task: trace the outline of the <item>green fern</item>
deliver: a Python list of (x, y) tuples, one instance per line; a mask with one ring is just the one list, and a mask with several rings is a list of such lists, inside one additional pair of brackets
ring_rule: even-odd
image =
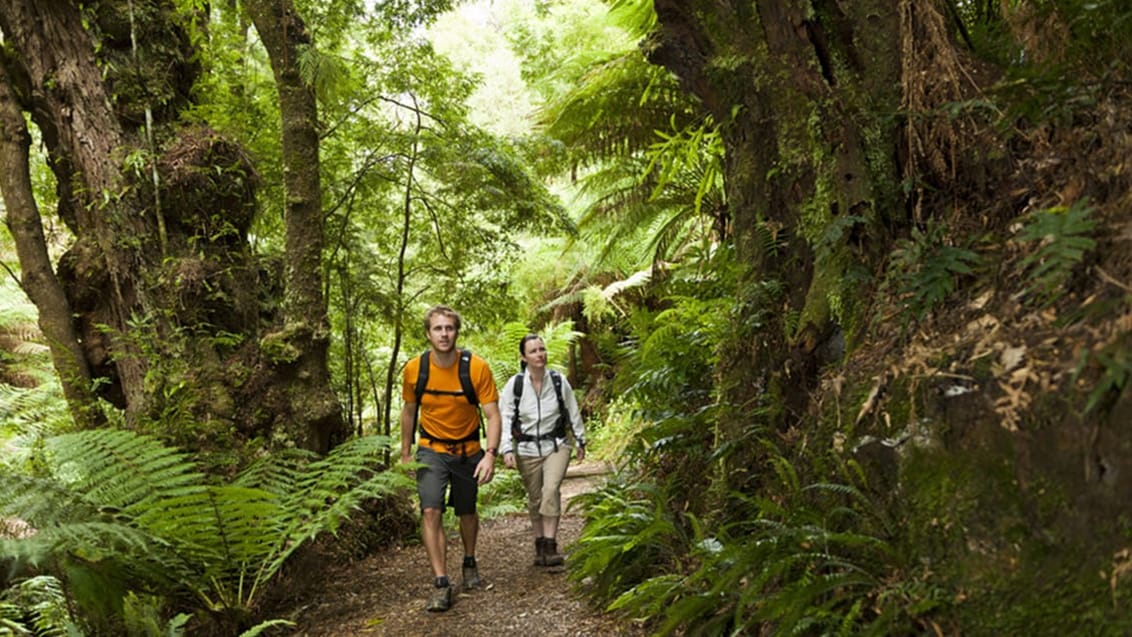
[(942, 226), (932, 224), (924, 231), (914, 227), (911, 240), (899, 240), (890, 258), (887, 279), (894, 284), (902, 305), (905, 316), (922, 320), (953, 293), (961, 276), (972, 274), (982, 261), (978, 254), (969, 249), (947, 244)]
[(44, 467), (43, 476), (0, 475), (0, 515), (25, 520), (38, 531), (27, 538), (0, 540), (0, 551), (16, 559), (55, 569), (72, 596), (81, 597), (77, 581), (104, 581), (86, 602), (86, 608), (120, 609), (128, 592), (155, 592), (180, 600), (193, 599), (198, 609), (248, 617), (260, 593), (293, 552), (320, 533), (333, 531), (360, 502), (406, 489), (412, 482), (403, 473), (377, 470), (391, 443), (384, 437), (359, 438), (343, 444), (323, 458), (295, 450), (266, 457), (230, 484), (212, 485), (186, 456), (147, 437), (125, 431), (95, 430), (48, 438), (38, 463)]
[(1097, 351), (1081, 348), (1078, 359), (1078, 363), (1072, 375), (1073, 385), (1078, 385), (1085, 377), (1085, 370), (1092, 368), (1099, 368), (1096, 380), (1089, 392), (1084, 413), (1089, 414), (1107, 405), (1122, 393), (1132, 379), (1132, 352), (1123, 338)]
[(1025, 291), (1039, 307), (1047, 307), (1062, 296), (1075, 268), (1095, 246), (1096, 242), (1088, 236), (1096, 227), (1096, 223), (1091, 217), (1093, 210), (1086, 199), (1080, 199), (1068, 208), (1062, 206), (1038, 211), (1032, 214), (1030, 221), (1018, 234), (1018, 241), (1037, 244), (1037, 248), (1022, 260), (1022, 268), (1028, 272), (1027, 276), (1030, 284)]
[(627, 591), (675, 564), (678, 555), (685, 553), (684, 537), (655, 485), (614, 479), (593, 492), (577, 496), (571, 503), (571, 507), (581, 507), (586, 523), (581, 535), (572, 548), (570, 578), (579, 583), (586, 581), (593, 597), (612, 604)]
[[(892, 594), (888, 576), (896, 559), (888, 543), (873, 531), (885, 528), (870, 517), (875, 509), (861, 491), (847, 485), (819, 484), (801, 487), (797, 473), (783, 457), (773, 464), (779, 482), (774, 499), (734, 494), (734, 502), (751, 510), (750, 516), (736, 515), (739, 521), (711, 529), (688, 513), (680, 525), (661, 509), (650, 508), (648, 502), (662, 497), (659, 491), (639, 485), (608, 485), (604, 492), (587, 500), (587, 524), (575, 553), (571, 577), (588, 579), (600, 598), (609, 600), (608, 609), (652, 622), (652, 632), (657, 635), (790, 634), (858, 635), (902, 633), (904, 624), (913, 625), (903, 596)], [(654, 552), (657, 547), (669, 547), (669, 554)], [(650, 569), (639, 562), (651, 559)]]
[(42, 637), (51, 637), (77, 634), (78, 628), (68, 617), (67, 602), (62, 587), (56, 578), (49, 576), (37, 576), (22, 580), (0, 593), (0, 635), (34, 635)]

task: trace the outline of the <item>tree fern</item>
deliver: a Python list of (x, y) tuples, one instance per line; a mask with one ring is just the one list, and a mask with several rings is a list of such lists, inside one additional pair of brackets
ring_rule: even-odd
[[(648, 63), (640, 51), (632, 47), (611, 52), (579, 77), (570, 78), (573, 90), (551, 102), (539, 116), (549, 136), (562, 141), (570, 151), (572, 177), (582, 168), (580, 183), (586, 209), (579, 223), (583, 241), (597, 238), (603, 246), (599, 261), (625, 251), (626, 246), (644, 246), (651, 252), (630, 267), (642, 267), (644, 258), (654, 262), (677, 255), (687, 242), (708, 236), (717, 239), (725, 232), (721, 163), (724, 151), (715, 125), (678, 86), (674, 78), (663, 69)], [(651, 2), (617, 2), (610, 15), (632, 33), (641, 33), (656, 21)], [(692, 223), (701, 217), (711, 220), (702, 226)]]
[(67, 609), (67, 601), (59, 582), (56, 578), (48, 576), (38, 576), (26, 579), (12, 586), (0, 593), (0, 635), (35, 635), (39, 637), (54, 637), (75, 634), (78, 629), (69, 619)]

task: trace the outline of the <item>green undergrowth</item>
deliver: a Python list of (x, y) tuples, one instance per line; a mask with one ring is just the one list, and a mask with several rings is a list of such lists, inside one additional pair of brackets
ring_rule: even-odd
[[(256, 616), (272, 583), (294, 552), (327, 533), (337, 533), (345, 520), (367, 502), (402, 494), (411, 482), (403, 471), (378, 471), (391, 440), (376, 436), (354, 439), (340, 445), (323, 458), (300, 450), (281, 451), (263, 458), (230, 481), (216, 482), (184, 453), (146, 436), (119, 430), (94, 430), (43, 438), (27, 453), (25, 473), (0, 473), (0, 520), (20, 520), (36, 532), (0, 537), (0, 551), (14, 580), (0, 601), (0, 620), (23, 631), (26, 617), (59, 617), (50, 634), (97, 635), (180, 635), (183, 628), (195, 635), (256, 633), (277, 621)], [(43, 577), (50, 577), (58, 584), (42, 587)], [(48, 593), (56, 588), (63, 593), (58, 600)], [(47, 608), (53, 598), (61, 607)]]

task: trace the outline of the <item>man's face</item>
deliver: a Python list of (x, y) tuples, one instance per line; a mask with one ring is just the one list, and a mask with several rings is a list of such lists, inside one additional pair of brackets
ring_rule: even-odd
[(439, 353), (445, 353), (454, 349), (458, 333), (455, 323), (454, 318), (440, 314), (436, 314), (431, 319), (429, 330), (427, 336), (433, 350)]

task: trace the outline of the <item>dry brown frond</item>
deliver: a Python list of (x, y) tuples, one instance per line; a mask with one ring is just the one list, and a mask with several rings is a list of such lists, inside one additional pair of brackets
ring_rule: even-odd
[[(902, 108), (906, 115), (905, 140), (907, 146), (904, 175), (919, 182), (944, 187), (972, 176), (962, 174), (962, 168), (976, 164), (966, 158), (972, 153), (982, 154), (1001, 145), (983, 113), (960, 107), (962, 103), (983, 97), (982, 83), (977, 79), (985, 71), (954, 45), (949, 34), (946, 16), (933, 3), (920, 0), (902, 0), (899, 7), (902, 57)], [(916, 222), (922, 222), (923, 188), (918, 186), (914, 208)]]

